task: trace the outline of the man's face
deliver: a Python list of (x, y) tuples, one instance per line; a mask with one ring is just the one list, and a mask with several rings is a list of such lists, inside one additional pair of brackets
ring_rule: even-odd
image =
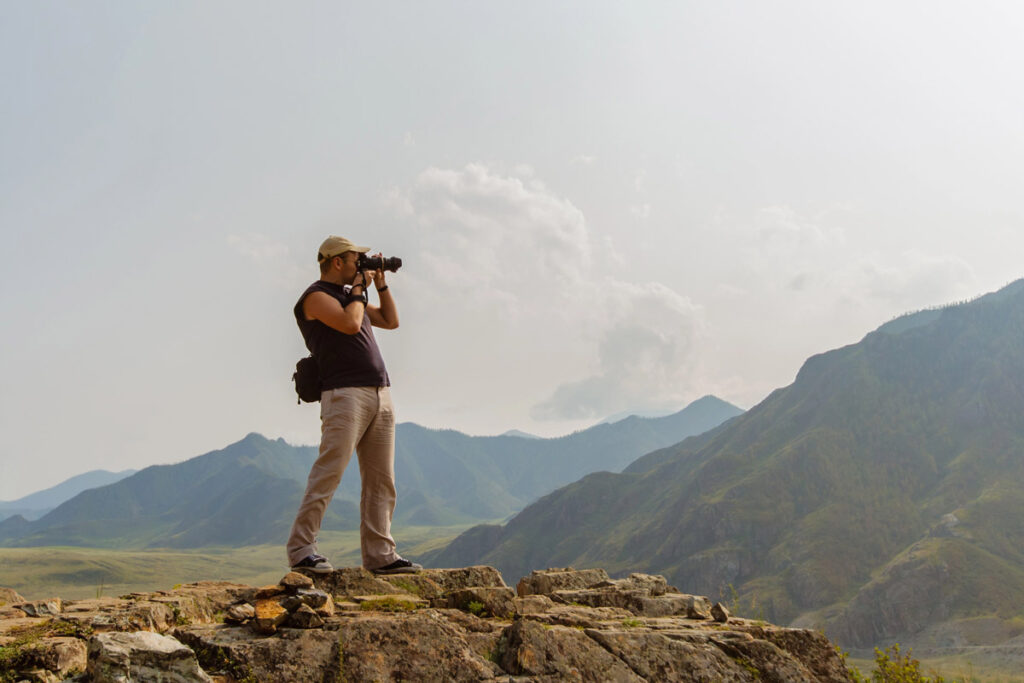
[(350, 251), (342, 253), (338, 258), (341, 260), (342, 281), (348, 282), (354, 278), (358, 270), (357, 265), (359, 255), (357, 252)]

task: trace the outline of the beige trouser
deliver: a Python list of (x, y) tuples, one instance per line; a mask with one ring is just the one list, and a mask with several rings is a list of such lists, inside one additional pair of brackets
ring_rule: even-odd
[(316, 541), (326, 509), (334, 494), (354, 450), (357, 454), (361, 478), (360, 535), (363, 566), (370, 570), (385, 566), (398, 559), (395, 542), (389, 532), (396, 499), (394, 468), (395, 423), (389, 387), (345, 387), (322, 392), (321, 400), (322, 436), (319, 455), (310, 472), (304, 497), (297, 513), (287, 545), (289, 564), (293, 565), (317, 551)]

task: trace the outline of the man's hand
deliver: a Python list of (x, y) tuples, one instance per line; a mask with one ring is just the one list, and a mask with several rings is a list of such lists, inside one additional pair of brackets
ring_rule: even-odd
[[(396, 329), (399, 324), (397, 308), (385, 279), (385, 272), (382, 268), (378, 270), (366, 271), (368, 277), (372, 277), (380, 299), (380, 306), (367, 306), (366, 311), (373, 326), (385, 329)], [(382, 252), (373, 255), (378, 258), (383, 257)]]
[[(372, 270), (364, 271), (367, 277), (367, 281), (368, 283), (371, 277), (375, 286), (378, 290), (386, 286), (385, 276), (383, 268), (379, 270)], [(372, 256), (376, 258), (382, 258), (383, 254), (380, 251)]]

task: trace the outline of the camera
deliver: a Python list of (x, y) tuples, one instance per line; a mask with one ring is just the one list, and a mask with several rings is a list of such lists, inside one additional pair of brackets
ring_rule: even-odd
[(364, 254), (360, 254), (357, 263), (358, 270), (379, 270), (395, 272), (402, 266), (402, 259), (397, 257), (369, 257)]

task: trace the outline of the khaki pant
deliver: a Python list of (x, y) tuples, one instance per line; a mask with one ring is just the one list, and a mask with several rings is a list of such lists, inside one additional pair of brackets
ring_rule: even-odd
[(354, 450), (357, 454), (361, 478), (360, 533), (363, 566), (369, 570), (388, 565), (398, 559), (390, 528), (396, 497), (394, 466), (395, 425), (393, 405), (388, 387), (345, 387), (322, 392), (321, 400), (322, 436), (319, 455), (309, 474), (306, 491), (293, 525), (287, 547), (289, 563), (293, 565), (317, 551), (316, 540), (326, 509), (334, 494)]

